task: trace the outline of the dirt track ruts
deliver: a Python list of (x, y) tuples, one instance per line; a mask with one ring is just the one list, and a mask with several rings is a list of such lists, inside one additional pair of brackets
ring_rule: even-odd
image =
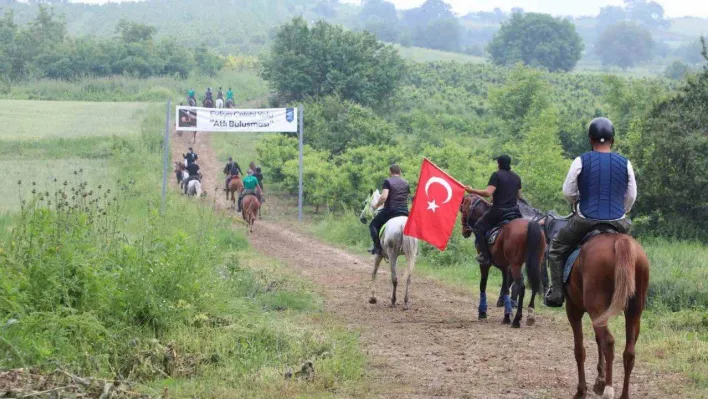
[[(326, 309), (348, 326), (361, 331), (361, 341), (370, 363), (369, 373), (374, 396), (390, 398), (569, 398), (575, 393), (577, 378), (570, 327), (564, 320), (538, 315), (536, 326), (513, 329), (501, 324), (502, 310), (491, 306), (488, 321), (478, 321), (476, 317), (477, 299), (465, 293), (414, 273), (411, 291), (411, 311), (389, 308), (390, 276), (387, 263), (382, 265), (376, 287), (379, 304), (371, 305), (367, 303), (372, 260), (367, 257), (356, 256), (300, 233), (283, 222), (267, 220), (258, 221), (250, 238), (251, 245), (262, 254), (281, 260), (300, 275), (313, 281), (324, 295)], [(675, 374), (653, 372), (644, 367), (640, 334), (637, 350), (637, 360), (631, 383), (631, 396), (635, 398), (679, 398), (685, 379)], [(205, 178), (205, 190), (213, 196), (215, 183), (221, 189), (221, 166), (209, 144), (208, 136), (200, 133), (195, 146)], [(585, 366), (589, 384), (594, 381), (596, 374), (597, 351), (593, 335), (585, 335), (587, 357)], [(615, 347), (614, 385), (617, 397), (621, 394), (623, 344)], [(180, 155), (191, 143), (191, 134), (179, 138), (173, 135), (173, 156)], [(218, 191), (218, 203), (225, 206), (223, 191)], [(614, 330), (615, 338), (623, 335), (624, 331)], [(403, 284), (399, 284), (399, 296), (402, 300)], [(588, 397), (595, 397), (590, 384)]]

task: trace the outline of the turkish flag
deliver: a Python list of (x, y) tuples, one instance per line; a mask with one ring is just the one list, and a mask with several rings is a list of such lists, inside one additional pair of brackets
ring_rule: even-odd
[(423, 159), (419, 180), (411, 211), (406, 225), (404, 229), (404, 234), (413, 237), (419, 238), (444, 251), (453, 231), (457, 217), (457, 214), (465, 192), (464, 186), (439, 168), (427, 159)]

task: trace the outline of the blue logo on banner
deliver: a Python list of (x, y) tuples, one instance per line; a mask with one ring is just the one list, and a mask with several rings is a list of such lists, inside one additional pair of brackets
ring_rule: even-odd
[(286, 118), (287, 122), (293, 122), (294, 118), (294, 108), (286, 108)]

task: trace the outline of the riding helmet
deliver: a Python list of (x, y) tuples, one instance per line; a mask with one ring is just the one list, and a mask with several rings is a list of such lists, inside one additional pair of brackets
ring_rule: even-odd
[(610, 140), (614, 139), (615, 134), (615, 130), (612, 122), (608, 119), (603, 117), (599, 117), (592, 120), (589, 126), (588, 131), (589, 138), (596, 141), (603, 143)]

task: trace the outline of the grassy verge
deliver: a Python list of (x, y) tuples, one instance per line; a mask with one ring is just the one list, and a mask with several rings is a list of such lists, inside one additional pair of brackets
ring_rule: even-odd
[(186, 79), (168, 76), (142, 79), (124, 76), (119, 76), (100, 78), (85, 78), (72, 82), (48, 79), (26, 81), (0, 85), (0, 98), (21, 100), (68, 101), (94, 101), (98, 102), (113, 101), (148, 102), (161, 102), (171, 99), (178, 102), (184, 102), (188, 88), (194, 88), (200, 98), (209, 86), (215, 91), (222, 86), (225, 92), (229, 87), (234, 88), (234, 96), (236, 104), (256, 98), (261, 98), (267, 94), (267, 83), (260, 78), (255, 70), (243, 69), (240, 70), (223, 70), (215, 76), (191, 76)]
[[(87, 171), (77, 172), (73, 180), (27, 194), (21, 213), (8, 213), (0, 239), (0, 347), (0, 369), (37, 367), (45, 373), (59, 368), (75, 374), (110, 379), (119, 377), (133, 384), (130, 390), (158, 397), (166, 388), (171, 397), (315, 397), (358, 396), (365, 395), (364, 357), (359, 348), (357, 333), (342, 328), (322, 311), (322, 301), (311, 286), (294, 277), (273, 260), (257, 256), (249, 248), (243, 235), (231, 227), (232, 219), (216, 214), (207, 203), (170, 194), (164, 214), (159, 212), (159, 191), (162, 154), (153, 136), (160, 137), (162, 107), (150, 107), (140, 134), (115, 139), (119, 143), (99, 160), (115, 184), (112, 188), (86, 178)], [(85, 139), (64, 139), (60, 148), (48, 149), (40, 145), (16, 143), (30, 156), (49, 151), (56, 160), (71, 156), (74, 149), (85, 145)], [(28, 161), (17, 153), (13, 162)], [(314, 372), (302, 366), (310, 361)], [(291, 369), (293, 378), (283, 377)]]
[[(657, 370), (665, 370), (683, 374), (693, 382), (693, 386), (685, 387), (692, 397), (708, 397), (708, 298), (705, 283), (708, 279), (704, 262), (708, 257), (708, 249), (699, 243), (677, 242), (647, 238), (641, 241), (651, 261), (651, 271), (649, 305), (642, 318), (642, 329), (637, 350), (641, 362), (647, 362)], [(417, 272), (469, 291), (471, 296), (478, 298), (480, 271), (474, 259), (474, 248), (472, 240), (463, 240), (456, 230), (446, 252), (440, 252), (422, 244), (421, 255), (416, 265)], [(322, 240), (362, 253), (371, 245), (366, 226), (361, 224), (352, 211), (352, 216), (322, 216), (311, 221), (309, 231)], [(612, 321), (611, 328), (617, 341), (616, 347), (620, 352), (624, 346), (624, 320), (620, 317)], [(500, 273), (493, 271), (490, 276), (488, 287), (489, 297), (494, 303), (501, 283)], [(560, 323), (565, 323), (564, 310), (556, 310), (540, 306), (539, 313)], [(585, 337), (592, 342), (593, 333), (589, 319), (585, 318)]]

